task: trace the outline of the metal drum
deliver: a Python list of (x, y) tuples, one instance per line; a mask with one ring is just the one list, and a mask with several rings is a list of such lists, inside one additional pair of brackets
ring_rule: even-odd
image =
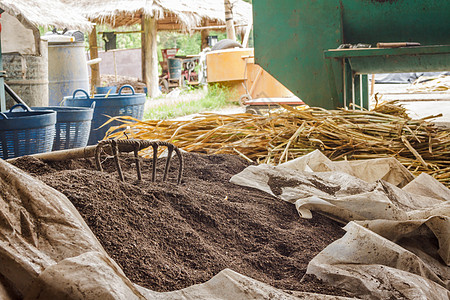
[(180, 79), (181, 77), (182, 64), (182, 60), (177, 58), (169, 58), (168, 61), (169, 73), (170, 79)]
[(77, 89), (89, 90), (89, 83), (88, 70), (85, 51), (85, 47), (83, 42), (49, 42), (48, 51), (48, 67), (49, 89), (49, 106), (57, 106), (65, 96), (71, 95)]
[[(137, 119), (142, 120), (144, 112), (144, 108), (146, 97), (144, 93), (136, 93), (131, 85), (125, 85), (120, 88), (117, 94), (111, 94), (107, 97), (103, 94), (94, 95), (92, 99), (85, 90), (77, 89), (72, 96), (64, 98), (64, 105), (71, 107), (91, 107), (95, 101), (95, 106), (88, 145), (93, 145), (104, 138), (106, 133), (110, 127), (119, 125), (122, 123), (116, 121), (108, 123), (107, 125), (103, 126), (111, 117), (118, 116), (130, 116)], [(131, 89), (132, 93), (130, 94), (122, 94), (122, 91), (126, 88)]]
[[(12, 53), (2, 54), (3, 66), (7, 76), (5, 81), (19, 96), (29, 106), (47, 106), (49, 101), (48, 76), (48, 65), (47, 42), (41, 44), (41, 56), (27, 55), (23, 55), (16, 53)], [(16, 103), (7, 93), (6, 97), (7, 107), (11, 107)]]

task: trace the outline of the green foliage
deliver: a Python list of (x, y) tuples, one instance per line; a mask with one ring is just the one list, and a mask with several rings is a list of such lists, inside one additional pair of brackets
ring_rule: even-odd
[[(201, 34), (197, 32), (191, 35), (187, 33), (169, 32), (159, 32), (157, 37), (158, 45), (157, 47), (159, 60), (162, 61), (161, 49), (174, 48), (178, 48), (179, 50), (177, 54), (181, 56), (188, 55), (195, 55), (201, 52)], [(133, 49), (141, 47), (141, 33), (128, 33), (120, 34), (119, 32), (116, 36), (117, 49)], [(131, 26), (125, 27), (121, 27), (113, 29), (105, 25), (97, 25), (97, 32), (120, 31), (140, 31), (140, 24)], [(219, 40), (226, 38), (226, 33), (211, 31), (209, 35), (217, 35)], [(97, 40), (99, 49), (104, 49), (105, 43), (102, 39), (102, 35), (99, 33)], [(88, 36), (86, 36), (86, 45), (88, 50)]]
[[(201, 52), (201, 35), (199, 31), (193, 34), (174, 32), (159, 32), (157, 37), (158, 45), (157, 47), (159, 60), (162, 61), (161, 49), (174, 48), (179, 48), (177, 55), (181, 56), (188, 55), (195, 55)], [(137, 32), (135, 33), (118, 33), (116, 36), (116, 43), (117, 49), (135, 49), (141, 47), (141, 32)], [(118, 32), (140, 31), (140, 23), (136, 25), (112, 28), (107, 25), (97, 25), (97, 46), (100, 50), (105, 48), (105, 42), (102, 38), (101, 32), (109, 32), (113, 31)], [(210, 36), (217, 36), (219, 40), (226, 39), (226, 33), (224, 32), (210, 31)], [(49, 27), (41, 27), (39, 27), (41, 36), (53, 29)], [(89, 51), (89, 38), (88, 33), (85, 33), (85, 43), (86, 51)], [(238, 41), (240, 38), (238, 35)]]
[[(161, 49), (174, 48), (179, 48), (177, 55), (181, 56), (190, 55), (195, 55), (201, 52), (201, 35), (199, 31), (193, 34), (174, 32), (165, 32), (158, 32), (157, 41), (158, 42), (157, 49), (159, 61), (162, 61)], [(116, 36), (116, 43), (117, 49), (135, 49), (141, 47), (141, 32), (137, 32), (135, 33), (118, 33)], [(100, 50), (105, 48), (105, 42), (103, 41), (101, 32), (105, 32), (116, 31), (114, 32), (140, 31), (140, 23), (136, 25), (112, 28), (107, 25), (97, 25), (97, 46)], [(226, 32), (210, 31), (209, 36), (217, 36), (219, 41), (226, 38)], [(89, 51), (89, 38), (87, 32), (85, 35), (85, 41), (86, 51)], [(40, 28), (41, 34), (43, 34), (52, 29)], [(253, 43), (252, 35), (249, 41), (249, 46), (252, 47)], [(159, 66), (159, 72), (161, 72), (161, 66)], [(240, 36), (238, 36), (238, 41), (240, 41)]]
[(47, 26), (39, 26), (38, 28), (41, 36), (45, 35), (45, 33), (49, 32), (47, 31), (52, 31), (50, 30), (52, 29)]
[(159, 50), (167, 48), (180, 48), (178, 55), (191, 55), (198, 54), (200, 51), (201, 42), (199, 34), (190, 35), (186, 34), (182, 34), (174, 32), (162, 32), (158, 34), (159, 40), (158, 46)]
[[(157, 120), (162, 119), (169, 119), (192, 114), (199, 113), (203, 111), (214, 110), (220, 109), (232, 105), (238, 105), (230, 101), (233, 96), (229, 89), (219, 85), (210, 85), (205, 96), (197, 100), (188, 100), (170, 104), (163, 104), (157, 107), (153, 108), (146, 112), (144, 118), (147, 119)], [(190, 91), (184, 92), (189, 93)]]
[[(161, 49), (174, 48), (178, 48), (179, 50), (177, 54), (181, 56), (186, 55), (195, 55), (201, 52), (201, 34), (198, 32), (191, 35), (186, 33), (170, 32), (159, 32), (158, 35), (158, 53), (160, 60), (162, 60), (161, 53)], [(211, 31), (209, 35), (217, 35), (219, 39), (226, 38), (226, 34), (221, 32), (217, 32)]]
[[(178, 48), (179, 50), (177, 54), (181, 56), (188, 55), (195, 55), (201, 52), (201, 35), (199, 31), (191, 35), (187, 33), (169, 32), (159, 32), (157, 40), (158, 42), (158, 52), (159, 60), (162, 62), (161, 49), (172, 48)], [(120, 33), (116, 35), (116, 41), (117, 49), (135, 49), (141, 47), (141, 32), (137, 32), (135, 33), (126, 33), (122, 34)], [(97, 25), (97, 33), (114, 31), (118, 32), (125, 31), (139, 31), (141, 30), (140, 24), (135, 24), (137, 25), (112, 28), (107, 25)], [(226, 38), (226, 32), (209, 31), (211, 36), (217, 36), (219, 41)], [(98, 34), (97, 39), (97, 46), (100, 50), (105, 48), (105, 43), (102, 38), (102, 34)], [(40, 35), (43, 35), (47, 32), (52, 30), (52, 28), (39, 26)], [(85, 41), (86, 51), (89, 51), (89, 38), (88, 33), (85, 33)], [(240, 36), (237, 36), (238, 40), (240, 41)], [(252, 0), (247, 0), (250, 4)], [(252, 39), (250, 39), (250, 44), (252, 44)]]

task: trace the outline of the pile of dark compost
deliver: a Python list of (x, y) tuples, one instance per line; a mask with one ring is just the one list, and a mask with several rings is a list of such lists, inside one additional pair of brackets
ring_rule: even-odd
[(229, 182), (230, 178), (247, 167), (248, 163), (237, 156), (229, 155), (204, 155), (192, 153), (183, 153), (185, 164), (182, 183), (177, 186), (178, 158), (172, 158), (168, 182), (161, 182), (165, 158), (158, 159), (156, 183), (151, 181), (151, 159), (142, 159), (143, 180), (138, 182), (133, 157), (121, 154), (121, 165), (125, 175), (125, 182), (120, 181), (112, 158), (105, 158), (103, 162), (104, 172), (97, 172), (93, 158), (47, 163), (31, 157), (20, 158), (14, 164), (34, 175), (47, 184), (66, 195), (78, 210), (107, 252), (123, 269), (125, 273), (133, 282), (155, 291), (172, 291), (207, 281), (223, 269), (228, 268), (283, 290), (305, 291), (338, 295), (349, 295), (344, 291), (328, 286), (313, 276), (304, 276), (308, 262), (330, 243), (343, 236), (344, 232), (338, 223), (317, 214), (310, 220), (300, 219), (293, 204), (287, 203), (258, 190), (235, 185)]

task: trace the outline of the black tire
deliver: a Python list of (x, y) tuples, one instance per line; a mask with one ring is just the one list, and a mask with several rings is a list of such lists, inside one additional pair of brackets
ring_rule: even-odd
[(215, 44), (211, 49), (212, 51), (219, 50), (234, 48), (239, 47), (237, 48), (242, 48), (241, 44), (239, 44), (239, 43), (229, 39), (223, 39)]

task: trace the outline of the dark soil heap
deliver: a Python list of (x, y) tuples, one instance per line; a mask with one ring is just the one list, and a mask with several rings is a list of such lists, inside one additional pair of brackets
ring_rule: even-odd
[(112, 159), (106, 159), (103, 163), (105, 172), (96, 171), (93, 160), (77, 160), (55, 163), (46, 163), (30, 157), (24, 157), (16, 161), (15, 165), (33, 174), (43, 181), (66, 195), (73, 203), (110, 256), (122, 267), (126, 275), (134, 282), (155, 291), (171, 291), (207, 281), (224, 268), (228, 268), (281, 289), (347, 295), (342, 291), (326, 286), (312, 276), (308, 276), (301, 282), (309, 261), (326, 246), (344, 234), (339, 224), (320, 215), (315, 215), (312, 220), (301, 219), (295, 210), (295, 206), (277, 199), (263, 192), (229, 183), (231, 177), (244, 169), (248, 164), (237, 156), (225, 155), (205, 155), (184, 153), (185, 168), (181, 185), (175, 185), (179, 162), (175, 156), (171, 163), (168, 183), (161, 182), (165, 159), (158, 159), (157, 182), (151, 183), (151, 160), (143, 159), (143, 181), (138, 182), (132, 157), (121, 155), (121, 163), (126, 179), (124, 183), (119, 181)]

